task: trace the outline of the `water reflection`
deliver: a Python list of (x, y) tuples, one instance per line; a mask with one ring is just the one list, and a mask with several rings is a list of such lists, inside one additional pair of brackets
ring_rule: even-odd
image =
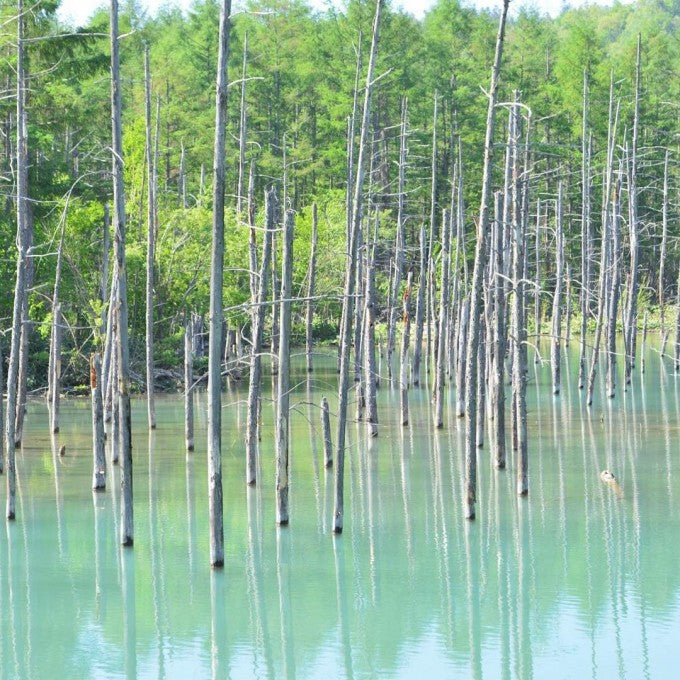
[[(463, 423), (448, 412), (444, 431), (433, 432), (427, 388), (411, 390), (412, 424), (404, 429), (398, 419), (398, 394), (385, 383), (379, 393), (381, 426), (379, 438), (370, 441), (362, 424), (348, 428), (347, 529), (340, 537), (331, 534), (333, 475), (322, 467), (318, 406), (322, 393), (332, 393), (335, 365), (318, 360), (313, 379), (295, 383), (296, 399), (307, 404), (291, 420), (295, 475), (291, 496), (294, 523), (283, 531), (273, 525), (274, 484), (245, 487), (239, 409), (224, 408), (225, 569), (215, 572), (207, 566), (207, 522), (204, 397), (198, 393), (196, 453), (184, 453), (180, 401), (158, 397), (159, 429), (150, 435), (143, 429), (145, 402), (135, 402), (136, 541), (133, 551), (118, 546), (119, 475), (112, 475), (104, 493), (92, 494), (89, 410), (65, 402), (59, 441), (50, 438), (41, 409), (31, 410), (25, 446), (18, 458), (19, 520), (6, 526), (0, 544), (0, 606), (5, 622), (0, 640), (0, 678), (65, 677), (390, 677), (544, 678), (563, 672), (571, 677), (673, 677), (673, 634), (680, 626), (680, 549), (674, 544), (679, 522), (674, 507), (680, 462), (674, 454), (680, 404), (678, 379), (651, 353), (644, 377), (609, 401), (599, 389), (594, 407), (588, 410), (575, 383), (575, 356), (566, 356), (562, 396), (553, 400), (547, 366), (534, 364), (530, 386), (530, 496), (520, 500), (514, 492), (514, 455), (504, 471), (493, 469), (487, 449), (479, 450), (479, 513), (474, 524), (462, 520)], [(271, 409), (265, 408), (261, 480), (274, 478), (274, 460), (270, 450)], [(624, 496), (599, 479), (604, 467), (616, 473)], [(245, 385), (233, 383), (231, 399), (238, 400)], [(60, 443), (67, 444), (67, 458), (57, 456)]]

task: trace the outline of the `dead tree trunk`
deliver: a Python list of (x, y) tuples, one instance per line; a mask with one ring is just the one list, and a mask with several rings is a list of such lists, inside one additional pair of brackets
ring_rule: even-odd
[(410, 303), (412, 284), (412, 272), (409, 271), (406, 286), (403, 297), (403, 325), (400, 358), (400, 396), (401, 416), (402, 426), (407, 426), (409, 423), (409, 413), (408, 390), (409, 385), (408, 366), (408, 356), (410, 341), (410, 327), (411, 323), (410, 314)]
[(101, 359), (99, 354), (93, 354), (90, 359), (90, 378), (92, 405), (93, 460), (93, 490), (105, 490), (106, 482), (105, 441), (104, 431), (103, 408), (101, 385)]
[(610, 287), (608, 301), (607, 346), (607, 393), (609, 398), (614, 398), (615, 394), (617, 360), (616, 349), (616, 332), (620, 292), (620, 262), (621, 258), (620, 235), (620, 194), (621, 182), (619, 178), (614, 189), (614, 195), (612, 201), (611, 229), (612, 237), (612, 273), (610, 279)]
[(503, 207), (503, 192), (496, 192), (494, 196), (494, 223), (493, 236), (494, 277), (492, 281), (493, 300), (492, 333), (493, 346), (491, 353), (492, 358), (489, 382), (490, 386), (490, 410), (489, 417), (492, 421), (490, 436), (490, 443), (495, 468), (500, 469), (505, 468), (506, 462), (505, 407), (505, 384), (504, 380), (506, 347), (506, 334), (505, 330), (506, 318), (505, 285), (502, 277), (503, 259), (503, 252), (502, 248), (504, 227), (502, 223)]
[(445, 208), (442, 219), (442, 233), (441, 286), (439, 316), (439, 326), (435, 386), (435, 410), (434, 419), (436, 428), (442, 428), (444, 421), (443, 417), (445, 368), (446, 358), (445, 353), (446, 329), (448, 324), (449, 304), (449, 281), (451, 238), (452, 225), (450, 215)]
[(475, 251), (475, 259), (470, 296), (470, 316), (467, 346), (468, 352), (465, 382), (465, 402), (466, 422), (465, 451), (464, 516), (468, 519), (474, 519), (475, 513), (477, 467), (476, 463), (477, 447), (476, 426), (477, 406), (476, 402), (478, 385), (477, 364), (481, 321), (482, 283), (485, 266), (486, 242), (490, 222), (489, 218), (491, 195), (493, 147), (496, 103), (505, 29), (509, 0), (504, 0), (497, 38), (488, 101), (481, 200)]
[(306, 365), (308, 374), (313, 371), (313, 299), (315, 292), (316, 258), (318, 236), (317, 232), (318, 222), (318, 211), (316, 201), (312, 206), (312, 238), (310, 258), (308, 272), (307, 302), (306, 309)]
[(373, 242), (367, 257), (366, 285), (364, 319), (364, 375), (366, 406), (366, 418), (370, 436), (375, 438), (378, 434), (378, 412), (377, 408), (376, 379), (377, 374), (375, 329), (376, 317), (375, 270), (376, 245), (378, 230), (379, 211), (376, 211), (376, 224)]
[(365, 171), (365, 158), (368, 148), (369, 121), (374, 68), (379, 38), (380, 20), (384, 0), (376, 0), (376, 10), (373, 29), (371, 51), (367, 73), (357, 167), (357, 171), (352, 208), (352, 221), (348, 246), (348, 264), (346, 274), (344, 297), (345, 314), (341, 337), (341, 348), (338, 411), (337, 448), (335, 475), (334, 520), (334, 533), (341, 533), (343, 528), (344, 508), (344, 464), (346, 423), (349, 380), (350, 344), (353, 313), (358, 234), (363, 212), (363, 183)]
[(324, 396), (321, 401), (321, 415), (323, 436), (324, 454), (325, 467), (328, 468), (332, 467), (333, 463), (331, 431), (328, 399)]
[(263, 249), (256, 302), (252, 335), (252, 345), (250, 363), (250, 375), (248, 397), (246, 440), (246, 483), (250, 485), (256, 483), (257, 465), (258, 417), (259, 413), (261, 372), (262, 361), (261, 357), (264, 326), (267, 308), (265, 304), (269, 283), (270, 266), (275, 220), (274, 189), (265, 192), (265, 227), (266, 231), (263, 243)]
[(127, 273), (125, 259), (126, 221), (123, 173), (122, 110), (119, 57), (118, 18), (118, 0), (111, 0), (110, 10), (112, 138), (114, 213), (115, 249), (117, 280), (116, 316), (118, 401), (119, 411), (119, 430), (113, 435), (119, 438), (122, 461), (121, 474), (121, 543), (125, 546), (133, 546), (133, 492), (130, 399), (127, 284)]
[(188, 316), (185, 320), (184, 349), (184, 391), (185, 413), (185, 442), (186, 450), (190, 452), (194, 450), (194, 418), (193, 389), (193, 338), (192, 325)]
[(17, 139), (16, 158), (17, 162), (16, 199), (17, 219), (17, 262), (13, 312), (11, 345), (7, 384), (6, 442), (7, 460), (7, 481), (6, 516), (8, 520), (14, 520), (16, 516), (16, 469), (15, 465), (17, 388), (23, 302), (26, 290), (27, 259), (28, 255), (25, 234), (28, 228), (28, 216), (27, 124), (25, 108), (26, 89), (24, 69), (24, 48), (23, 39), (25, 20), (23, 0), (18, 0), (17, 11), (17, 122), (16, 129)]
[(665, 306), (665, 286), (664, 281), (668, 226), (668, 205), (669, 199), (668, 182), (669, 150), (666, 150), (664, 162), (664, 174), (662, 208), (662, 236), (659, 261), (658, 290), (658, 295), (660, 315), (661, 345), (661, 357), (663, 357), (668, 335), (668, 330), (666, 329)]
[(246, 31), (244, 37), (241, 88), (240, 121), (239, 148), (238, 180), (237, 191), (237, 213), (241, 219), (244, 198), (246, 150), (247, 130), (246, 89), (247, 51), (248, 53), (248, 36)]
[(277, 392), (276, 427), (276, 492), (277, 504), (276, 521), (279, 526), (287, 525), (289, 521), (289, 430), (290, 366), (291, 309), (293, 253), (294, 215), (293, 211), (286, 211), (283, 250), (282, 277), (280, 301), (280, 331)]
[(434, 93), (431, 168), (430, 209), (430, 228), (428, 248), (426, 253), (427, 261), (427, 281), (428, 285), (427, 292), (426, 324), (427, 330), (426, 371), (429, 374), (434, 349), (433, 344), (433, 327), (436, 323), (434, 311), (436, 303), (435, 299), (436, 295), (434, 273), (434, 248), (436, 229), (437, 171), (437, 130), (438, 108), (438, 94), (436, 89)]
[[(145, 48), (144, 66), (145, 80), (145, 132), (147, 161), (147, 181), (148, 185), (147, 206), (147, 238), (145, 299), (146, 305), (145, 325), (146, 333), (146, 364), (147, 420), (150, 429), (155, 429), (156, 425), (154, 391), (154, 380), (153, 315), (154, 259), (156, 222), (156, 160), (152, 145), (151, 102), (151, 83), (149, 59), (149, 48), (148, 43)], [(157, 122), (156, 129), (156, 141), (158, 141), (159, 131)]]
[(641, 46), (641, 35), (638, 33), (636, 67), (634, 117), (631, 152), (628, 182), (629, 228), (630, 248), (630, 276), (628, 290), (628, 299), (624, 317), (624, 336), (626, 340), (624, 385), (630, 384), (632, 370), (635, 364), (637, 325), (638, 279), (639, 259), (638, 218), (638, 197), (637, 186), (638, 146), (640, 107)]
[(425, 309), (428, 274), (427, 239), (424, 225), (421, 224), (419, 240), (420, 266), (418, 288), (418, 294), (416, 302), (414, 350), (413, 360), (412, 377), (414, 386), (419, 386), (420, 382), (420, 366), (422, 353), (423, 335), (423, 329), (425, 318)]
[(579, 374), (578, 381), (579, 389), (584, 389), (586, 378), (586, 340), (588, 319), (590, 312), (590, 278), (591, 237), (590, 196), (590, 146), (587, 138), (588, 93), (588, 73), (585, 69), (584, 74), (583, 94), (581, 187), (582, 194), (581, 209), (581, 323), (579, 358)]
[(556, 230), (555, 243), (556, 273), (554, 293), (553, 298), (552, 321), (551, 354), (551, 365), (553, 394), (557, 396), (560, 392), (561, 364), (561, 338), (562, 316), (562, 295), (564, 259), (564, 250), (562, 220), (563, 214), (563, 185), (560, 181), (558, 188), (558, 194), (556, 210)]
[(407, 132), (408, 110), (407, 98), (403, 98), (402, 103), (398, 181), (398, 198), (397, 221), (394, 267), (390, 272), (392, 277), (392, 284), (389, 290), (390, 305), (389, 309), (387, 351), (387, 365), (388, 377), (392, 380), (392, 357), (395, 349), (396, 327), (398, 312), (397, 306), (402, 277), (405, 241), (404, 236), (405, 212), (405, 176), (407, 153)]

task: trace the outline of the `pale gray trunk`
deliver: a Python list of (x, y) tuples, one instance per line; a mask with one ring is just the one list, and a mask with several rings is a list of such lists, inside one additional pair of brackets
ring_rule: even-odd
[(643, 318), (642, 336), (641, 347), (641, 360), (640, 367), (641, 373), (645, 373), (645, 361), (646, 343), (648, 323), (648, 314), (647, 310), (645, 310)]
[(427, 333), (426, 366), (426, 372), (429, 373), (432, 362), (433, 344), (433, 327), (436, 323), (434, 316), (434, 311), (436, 303), (435, 298), (436, 293), (435, 286), (434, 261), (433, 257), (436, 229), (436, 210), (437, 188), (436, 174), (437, 166), (437, 130), (438, 108), (438, 94), (435, 89), (434, 96), (431, 165), (430, 210), (430, 228), (428, 248), (426, 255), (428, 263), (427, 282), (428, 282), (427, 295), (426, 321)]
[(620, 292), (620, 262), (621, 258), (620, 233), (620, 193), (621, 183), (619, 178), (615, 185), (612, 203), (611, 229), (612, 237), (612, 272), (610, 280), (610, 285), (608, 305), (607, 338), (607, 393), (609, 398), (614, 398), (615, 394), (617, 358), (616, 353), (616, 330)]
[(194, 417), (193, 388), (193, 341), (192, 324), (187, 320), (185, 324), (184, 345), (184, 393), (185, 415), (185, 442), (186, 450), (190, 452), (194, 450)]
[(7, 461), (7, 481), (6, 516), (9, 521), (16, 518), (16, 469), (15, 465), (17, 388), (19, 369), (19, 358), (23, 303), (26, 291), (27, 259), (30, 254), (27, 248), (25, 235), (28, 229), (28, 188), (27, 123), (25, 107), (26, 89), (24, 67), (24, 50), (23, 39), (25, 20), (23, 0), (18, 0), (17, 11), (17, 122), (16, 126), (17, 144), (16, 152), (17, 170), (16, 188), (17, 194), (16, 206), (17, 212), (17, 262), (12, 325), (11, 347), (7, 383), (6, 441)]
[(259, 414), (261, 371), (262, 361), (261, 357), (264, 326), (267, 308), (265, 301), (269, 285), (270, 266), (275, 218), (274, 191), (270, 190), (265, 193), (265, 227), (266, 231), (263, 243), (263, 249), (254, 317), (254, 322), (252, 336), (252, 346), (250, 362), (250, 375), (248, 395), (247, 425), (246, 432), (246, 481), (250, 486), (256, 482), (257, 466), (258, 418)]
[(519, 495), (526, 495), (528, 491), (528, 441), (526, 396), (527, 380), (527, 331), (526, 327), (524, 270), (526, 265), (526, 248), (525, 239), (528, 215), (528, 184), (531, 123), (531, 114), (529, 113), (527, 124), (526, 140), (524, 152), (524, 167), (519, 181), (520, 167), (516, 162), (514, 168), (515, 202), (513, 206), (514, 239), (513, 250), (513, 276), (514, 290), (512, 316), (514, 337), (513, 350), (513, 401), (515, 409), (515, 418), (514, 435), (516, 440), (517, 460), (517, 477), (516, 490)]
[(470, 295), (470, 310), (467, 346), (467, 365), (465, 379), (465, 404), (466, 424), (465, 447), (464, 515), (468, 519), (474, 519), (475, 513), (477, 470), (476, 461), (476, 426), (477, 406), (476, 401), (478, 384), (477, 365), (481, 320), (482, 284), (485, 267), (486, 241), (490, 221), (489, 217), (491, 197), (493, 147), (496, 104), (506, 22), (509, 0), (504, 0), (502, 13), (500, 19), (490, 86), (488, 96), (488, 103), (480, 209), (475, 248), (475, 260)]
[(277, 525), (287, 525), (289, 521), (289, 430), (290, 370), (291, 299), (292, 287), (294, 216), (293, 211), (286, 211), (280, 303), (280, 332), (277, 392), (276, 427), (276, 496), (277, 502), (276, 519)]
[(328, 468), (332, 467), (333, 463), (331, 432), (329, 409), (329, 404), (327, 398), (324, 396), (321, 401), (321, 414), (323, 437), (324, 455), (325, 467)]
[(376, 247), (376, 242), (378, 227), (379, 212), (376, 210), (376, 226), (374, 239), (367, 260), (364, 324), (364, 345), (363, 350), (365, 371), (364, 376), (366, 407), (366, 418), (370, 436), (375, 438), (378, 434), (378, 412), (377, 408), (376, 379), (377, 374), (375, 329), (376, 319), (375, 269)]
[(402, 426), (407, 426), (409, 423), (409, 413), (408, 390), (409, 385), (408, 368), (408, 357), (410, 341), (410, 334), (411, 318), (410, 303), (412, 287), (412, 273), (409, 270), (403, 298), (403, 325), (400, 358), (400, 401)]
[(553, 395), (559, 395), (561, 384), (561, 339), (562, 317), (562, 298), (564, 255), (563, 232), (562, 224), (563, 214), (563, 183), (559, 181), (556, 211), (556, 229), (555, 246), (556, 274), (553, 298), (551, 343), (551, 370)]
[[(153, 335), (153, 305), (154, 267), (156, 199), (156, 155), (152, 149), (151, 96), (151, 83), (149, 59), (149, 48), (148, 43), (145, 48), (144, 66), (145, 80), (145, 135), (147, 159), (147, 181), (148, 185), (147, 208), (147, 240), (145, 301), (146, 305), (145, 324), (146, 375), (147, 417), (149, 429), (154, 429), (156, 425), (154, 393), (154, 372), (153, 368), (154, 360)], [(159, 128), (157, 119), (156, 128), (156, 143), (158, 142)]]
[[(0, 424), (4, 424), (4, 401), (3, 397), (4, 391), (4, 361), (1, 343), (0, 345)], [(0, 474), (3, 474), (5, 461), (4, 462), (5, 442), (4, 436), (0, 436)]]
[(388, 323), (387, 354), (387, 365), (388, 377), (392, 379), (392, 358), (395, 347), (396, 325), (398, 310), (397, 304), (401, 285), (404, 255), (405, 193), (405, 178), (407, 151), (407, 134), (408, 106), (407, 99), (403, 97), (402, 104), (400, 135), (400, 145), (398, 175), (398, 198), (397, 219), (394, 267), (390, 269), (391, 285), (389, 289), (389, 302), (390, 300)]
[(580, 335), (578, 389), (584, 389), (586, 378), (586, 340), (588, 319), (590, 312), (590, 248), (591, 240), (590, 193), (590, 163), (588, 135), (588, 73), (586, 69), (584, 72), (582, 118), (582, 152), (581, 185), (582, 196), (581, 207), (581, 327)]
[(93, 476), (92, 483), (95, 490), (105, 490), (106, 479), (105, 441), (101, 384), (101, 359), (99, 354), (93, 354), (90, 359), (90, 377), (92, 408), (93, 461)]
[(506, 462), (505, 418), (505, 385), (504, 380), (506, 345), (506, 319), (505, 286), (501, 275), (503, 264), (503, 233), (504, 227), (502, 223), (503, 205), (503, 192), (496, 192), (494, 196), (494, 240), (492, 249), (494, 260), (493, 297), (492, 338), (493, 346), (491, 350), (491, 369), (489, 379), (490, 396), (489, 401), (489, 417), (492, 422), (490, 433), (490, 444), (495, 467), (499, 469), (505, 468)]
[(242, 69), (241, 92), (240, 117), (239, 152), (238, 177), (237, 194), (237, 212), (241, 220), (244, 197), (245, 167), (246, 144), (247, 136), (246, 91), (246, 76), (247, 64), (248, 36), (246, 31), (244, 36)]
[(118, 18), (118, 0), (111, 0), (110, 10), (112, 139), (112, 168), (114, 203), (114, 216), (115, 250), (117, 278), (116, 320), (117, 350), (117, 366), (119, 421), (119, 427), (114, 436), (119, 436), (120, 454), (122, 458), (121, 475), (121, 543), (125, 546), (133, 546), (133, 493), (130, 398), (127, 287), (127, 274), (125, 260), (126, 219), (123, 174), (122, 111), (119, 57)]
[(52, 364), (50, 376), (50, 420), (51, 432), (55, 433), (59, 433), (59, 415), (61, 384), (61, 359), (62, 337), (63, 320), (61, 308), (61, 303), (57, 302), (53, 310), (52, 339), (52, 349), (51, 354)]
[(670, 153), (667, 148), (665, 155), (664, 166), (663, 199), (662, 200), (662, 236), (659, 261), (658, 288), (658, 295), (660, 315), (660, 326), (662, 339), (661, 344), (661, 358), (663, 356), (668, 335), (665, 320), (665, 286), (664, 282), (668, 226), (668, 210), (669, 196), (668, 179), (669, 157)]
[[(571, 325), (572, 303), (572, 280), (570, 264), (564, 263), (566, 280), (565, 285), (565, 335), (564, 340), (565, 348), (569, 348), (571, 340)], [(565, 261), (565, 257), (564, 253), (565, 247), (563, 237), (563, 244), (562, 248), (563, 252), (563, 264)]]
[(345, 312), (341, 338), (337, 441), (335, 476), (334, 515), (334, 533), (341, 533), (343, 528), (344, 510), (344, 469), (346, 425), (349, 378), (350, 346), (354, 300), (358, 234), (363, 212), (363, 183), (365, 171), (365, 157), (368, 147), (369, 122), (374, 69), (379, 38), (380, 20), (384, 0), (376, 0), (376, 6), (370, 58), (367, 73), (357, 167), (357, 171), (352, 208), (352, 220), (349, 236), (344, 296)]
[(468, 351), (467, 342), (467, 337), (469, 326), (470, 298), (468, 294), (462, 302), (457, 341), (458, 348), (457, 353), (456, 378), (456, 416), (461, 419), (465, 414), (465, 373), (467, 362)]
[(448, 324), (449, 304), (449, 284), (451, 237), (452, 226), (450, 214), (445, 208), (442, 219), (442, 249), (441, 272), (441, 287), (439, 317), (439, 327), (435, 384), (435, 410), (434, 419), (436, 428), (442, 428), (444, 421), (443, 415), (444, 399), (444, 387), (446, 356), (445, 346), (447, 334), (445, 330)]
[(419, 239), (420, 267), (419, 273), (418, 292), (416, 303), (414, 351), (412, 373), (413, 383), (417, 387), (420, 383), (420, 368), (422, 352), (423, 336), (423, 329), (425, 317), (425, 312), (424, 308), (426, 301), (426, 295), (428, 274), (427, 239), (424, 224), (421, 224)]
[(635, 362), (636, 350), (639, 255), (638, 224), (638, 197), (637, 186), (638, 148), (640, 105), (641, 51), (641, 35), (638, 33), (636, 65), (634, 119), (628, 185), (630, 256), (630, 276), (628, 290), (628, 299), (624, 317), (624, 335), (626, 341), (624, 385), (628, 385), (631, 380), (631, 375)]
[(541, 319), (541, 241), (540, 237), (541, 233), (541, 202), (539, 197), (536, 204), (535, 243), (535, 266), (534, 289), (534, 340), (536, 345), (535, 354), (535, 363), (539, 363), (540, 353)]
[(313, 369), (313, 299), (315, 292), (316, 258), (318, 235), (317, 231), (318, 225), (318, 211), (316, 201), (312, 206), (312, 237), (310, 257), (308, 272), (307, 302), (306, 309), (306, 364), (307, 372), (311, 373)]

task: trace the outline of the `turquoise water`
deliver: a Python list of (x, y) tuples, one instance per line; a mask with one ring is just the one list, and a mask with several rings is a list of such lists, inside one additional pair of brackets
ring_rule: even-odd
[[(158, 431), (147, 433), (144, 401), (133, 402), (135, 543), (133, 550), (118, 548), (118, 469), (109, 467), (106, 493), (91, 493), (90, 402), (70, 399), (62, 405), (62, 431), (51, 441), (43, 401), (30, 402), (24, 446), (17, 456), (19, 486), (16, 523), (0, 523), (0, 678), (442, 678), (675, 678), (680, 611), (679, 470), (680, 380), (653, 350), (648, 353), (644, 381), (637, 372), (631, 389), (609, 402), (599, 389), (594, 409), (587, 411), (575, 383), (576, 349), (565, 358), (562, 396), (553, 399), (548, 368), (529, 365), (530, 487), (528, 499), (515, 497), (513, 458), (504, 472), (491, 469), (489, 448), (480, 450), (477, 521), (462, 520), (462, 421), (451, 417), (446, 430), (434, 433), (427, 390), (411, 390), (412, 427), (403, 429), (398, 422), (398, 392), (384, 383), (379, 393), (380, 435), (368, 442), (364, 424), (350, 424), (347, 467), (345, 533), (332, 535), (332, 476), (324, 470), (318, 407), (323, 393), (335, 402), (335, 361), (329, 356), (310, 381), (300, 369), (294, 381), (291, 458), (291, 525), (280, 530), (275, 524), (272, 406), (265, 401), (260, 482), (255, 489), (244, 485), (245, 385), (231, 385), (225, 393), (223, 452), (226, 560), (223, 572), (208, 567), (205, 394), (197, 394), (197, 450), (191, 455), (184, 452), (182, 401), (174, 396), (157, 399)], [(605, 467), (617, 474), (622, 494), (602, 483), (598, 475)], [(68, 450), (63, 459), (56, 454), (62, 443)]]

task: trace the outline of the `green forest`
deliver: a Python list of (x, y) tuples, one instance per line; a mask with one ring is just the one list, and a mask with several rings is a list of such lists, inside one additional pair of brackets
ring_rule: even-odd
[[(225, 309), (231, 327), (248, 324), (246, 309), (229, 310), (248, 301), (248, 224), (245, 207), (250, 165), (254, 168), (251, 209), (261, 225), (264, 188), (276, 186), (296, 212), (294, 291), (305, 286), (311, 234), (311, 204), (319, 208), (319, 248), (314, 331), (319, 340), (336, 340), (344, 264), (348, 118), (352, 113), (358, 62), (365, 71), (375, 3), (352, 0), (342, 9), (317, 12), (300, 0), (250, 2), (230, 20), (226, 160)], [(580, 262), (582, 95), (584, 70), (589, 80), (588, 127), (592, 131), (593, 205), (599, 205), (606, 152), (610, 74), (619, 105), (621, 140), (633, 124), (637, 38), (641, 34), (642, 51), (639, 148), (641, 304), (657, 304), (664, 154), (670, 148), (670, 187), (676, 186), (680, 50), (680, 5), (670, 0), (642, 0), (634, 4), (566, 10), (555, 20), (535, 10), (522, 10), (509, 19), (498, 101), (511, 102), (515, 89), (532, 114), (532, 196), (554, 201), (559, 181), (563, 182), (567, 261)], [(155, 364), (166, 369), (181, 363), (184, 314), (207, 314), (215, 83), (219, 5), (216, 0), (198, 1), (186, 13), (168, 6), (151, 18), (134, 1), (121, 5), (120, 32), (125, 188), (128, 219), (127, 255), (132, 366), (141, 365), (144, 351), (146, 225), (148, 191), (145, 137), (144, 49), (149, 46), (157, 202), (154, 305)], [(68, 329), (64, 342), (64, 380), (71, 384), (86, 382), (86, 359), (100, 339), (104, 212), (111, 201), (108, 8), (95, 12), (87, 25), (75, 29), (56, 20), (57, 2), (43, 0), (25, 14), (29, 177), (28, 193), (33, 231), (33, 274), (28, 313), (31, 324), (29, 387), (46, 383), (57, 245), (64, 230), (63, 270), (60, 296)], [(455, 0), (440, 0), (420, 21), (387, 5), (383, 16), (371, 126), (371, 193), (381, 214), (376, 257), (377, 295), (387, 297), (398, 207), (397, 188), (402, 100), (408, 100), (408, 158), (405, 181), (405, 255), (408, 267), (417, 266), (419, 228), (430, 215), (433, 100), (438, 97), (435, 198), (438, 211), (448, 206), (453, 168), (460, 138), (461, 173), (464, 178), (465, 233), (473, 235), (479, 205), (488, 82), (498, 21), (497, 13), (476, 11)], [(16, 112), (14, 73), (16, 56), (12, 6), (3, 6), (2, 172), (4, 209), (0, 215), (0, 278), (5, 295), (0, 301), (4, 330), (11, 326), (16, 240), (14, 160)], [(676, 251), (675, 190), (670, 196), (669, 250)], [(503, 147), (507, 116), (499, 106), (496, 145)], [(247, 129), (243, 158), (239, 151), (242, 95)], [(302, 308), (294, 311), (293, 328), (299, 342), (303, 333)], [(503, 153), (495, 154), (496, 181), (502, 182)], [(668, 266), (664, 284), (674, 287), (677, 270)], [(474, 237), (468, 237), (463, 251), (472, 262)], [(550, 264), (541, 272), (546, 281), (553, 273)], [(240, 173), (243, 202), (237, 200)]]

